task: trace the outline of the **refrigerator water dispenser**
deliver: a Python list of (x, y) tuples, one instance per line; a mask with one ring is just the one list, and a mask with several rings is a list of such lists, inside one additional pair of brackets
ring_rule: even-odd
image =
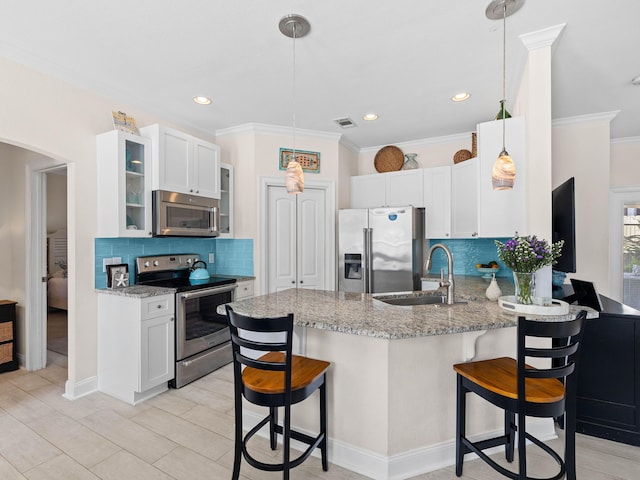
[(345, 253), (344, 259), (345, 271), (344, 269), (345, 278), (350, 279), (362, 279), (362, 254), (355, 254)]

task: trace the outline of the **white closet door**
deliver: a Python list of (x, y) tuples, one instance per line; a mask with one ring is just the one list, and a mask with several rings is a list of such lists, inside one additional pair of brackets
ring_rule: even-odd
[(298, 221), (297, 238), (298, 255), (297, 260), (297, 286), (301, 288), (316, 289), (325, 289), (325, 236), (324, 231), (326, 223), (325, 190), (306, 188), (303, 194), (297, 196), (297, 217)]
[(267, 219), (267, 229), (269, 250), (268, 261), (268, 279), (269, 293), (295, 287), (296, 283), (296, 196), (287, 193), (285, 187), (269, 186), (267, 194), (268, 198)]
[(294, 287), (316, 289), (325, 289), (325, 267), (326, 245), (325, 235), (326, 215), (325, 197), (326, 193), (323, 189), (306, 188), (304, 193), (296, 195), (288, 194), (285, 188), (280, 186), (268, 186), (267, 230), (269, 250), (267, 263), (268, 267), (268, 291), (273, 292)]

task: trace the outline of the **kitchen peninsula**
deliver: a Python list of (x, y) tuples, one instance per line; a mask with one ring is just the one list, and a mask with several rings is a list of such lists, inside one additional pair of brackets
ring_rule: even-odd
[[(409, 306), (388, 305), (369, 294), (292, 289), (231, 303), (236, 312), (256, 317), (277, 316), (292, 312), (299, 337), (299, 351), (305, 355), (330, 361), (332, 365), (328, 378), (330, 461), (373, 478), (405, 478), (454, 463), (455, 401), (455, 376), (451, 365), (468, 360), (515, 354), (517, 316), (487, 300), (484, 295), (488, 283), (479, 277), (456, 277), (456, 300), (467, 303)], [(470, 398), (468, 430), (478, 437), (501, 429), (502, 416), (499, 411)], [(312, 431), (318, 427), (307, 420), (316, 418), (314, 401), (295, 406), (293, 422), (297, 426)], [(530, 426), (542, 439), (554, 436), (553, 424), (547, 420), (530, 422)], [(571, 306), (569, 315), (545, 319), (561, 320), (571, 318), (583, 307)], [(507, 280), (501, 280), (500, 286), (505, 294), (513, 293), (513, 285)], [(589, 309), (589, 318), (597, 317), (598, 313)]]

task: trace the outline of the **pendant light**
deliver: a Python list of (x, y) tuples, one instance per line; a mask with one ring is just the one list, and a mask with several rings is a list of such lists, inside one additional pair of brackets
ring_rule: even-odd
[(282, 34), (293, 39), (293, 66), (292, 70), (293, 98), (293, 112), (292, 121), (293, 143), (292, 153), (288, 162), (285, 177), (285, 184), (287, 192), (293, 194), (298, 194), (303, 192), (304, 188), (304, 178), (302, 168), (300, 164), (297, 160), (296, 149), (296, 53), (295, 48), (296, 38), (302, 38), (310, 31), (310, 23), (302, 16), (295, 14), (290, 14), (283, 17), (279, 23), (279, 29)]
[(506, 99), (506, 18), (521, 8), (525, 0), (493, 0), (486, 9), (486, 15), (490, 20), (503, 19), (503, 92), (502, 99), (500, 103), (500, 111), (496, 118), (502, 120), (502, 149), (493, 166), (492, 173), (492, 185), (494, 190), (507, 190), (512, 189), (515, 181), (516, 170), (514, 162), (506, 150), (505, 144), (506, 130), (506, 118), (510, 117), (505, 107)]

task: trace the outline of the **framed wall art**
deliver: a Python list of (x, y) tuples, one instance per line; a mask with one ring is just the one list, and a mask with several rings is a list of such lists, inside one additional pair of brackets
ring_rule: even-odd
[[(304, 172), (319, 173), (320, 169), (320, 152), (305, 151), (296, 149), (295, 151), (295, 155)], [(279, 170), (286, 170), (289, 163), (293, 158), (293, 149), (289, 148), (280, 148), (279, 153)]]
[(109, 265), (106, 265), (107, 281), (107, 288), (114, 289), (120, 288), (124, 288), (129, 286), (129, 281), (128, 264), (113, 264)]

